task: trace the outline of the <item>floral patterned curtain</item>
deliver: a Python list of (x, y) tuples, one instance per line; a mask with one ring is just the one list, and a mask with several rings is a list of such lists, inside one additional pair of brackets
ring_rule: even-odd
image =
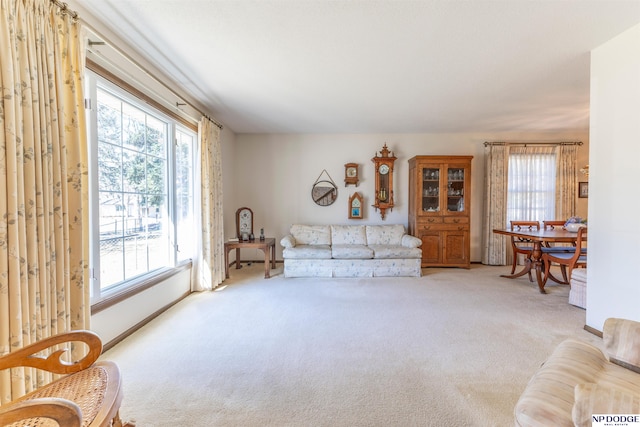
[(557, 158), (556, 187), (555, 218), (562, 219), (566, 219), (576, 214), (576, 194), (578, 186), (577, 171), (577, 156), (578, 146), (574, 145), (563, 145), (556, 147)]
[[(88, 222), (87, 150), (82, 81), (83, 63), (79, 23), (48, 0), (3, 0), (0, 4), (0, 86), (2, 90), (2, 102), (0, 110), (0, 301), (0, 354), (4, 354), (45, 337), (68, 330), (88, 328), (90, 316), (88, 276)], [(17, 369), (0, 373), (0, 404), (5, 403), (50, 381), (50, 377), (39, 371)]]
[(201, 185), (201, 236), (200, 253), (194, 263), (194, 276), (192, 282), (192, 290), (196, 291), (209, 290), (218, 286), (225, 279), (224, 256), (224, 246), (222, 172), (222, 154), (220, 138), (220, 129), (210, 119), (203, 117), (199, 124), (199, 145)]
[(490, 265), (506, 265), (507, 243), (504, 236), (493, 233), (493, 229), (505, 227), (507, 210), (506, 211), (507, 199), (508, 148), (504, 145), (498, 145), (488, 144), (485, 149), (485, 197), (483, 221), (483, 240), (482, 263)]

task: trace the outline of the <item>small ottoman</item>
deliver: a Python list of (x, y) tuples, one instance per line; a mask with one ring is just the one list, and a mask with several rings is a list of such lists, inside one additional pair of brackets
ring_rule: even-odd
[(572, 270), (570, 281), (569, 301), (568, 302), (573, 305), (581, 308), (586, 309), (586, 300), (587, 268), (578, 268)]

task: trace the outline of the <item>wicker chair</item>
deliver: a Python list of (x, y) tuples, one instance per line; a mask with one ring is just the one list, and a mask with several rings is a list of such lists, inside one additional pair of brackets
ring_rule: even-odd
[[(118, 415), (122, 398), (121, 377), (116, 363), (106, 361), (96, 362), (102, 351), (101, 339), (95, 333), (88, 331), (72, 331), (52, 336), (0, 357), (0, 370), (19, 367), (31, 367), (58, 374), (66, 375), (53, 382), (0, 407), (0, 426), (17, 426), (115, 427), (134, 426), (134, 423), (123, 423)], [(74, 342), (82, 342), (88, 345), (89, 349), (86, 355), (79, 360), (69, 363), (61, 359), (68, 349), (54, 350), (54, 346)], [(48, 350), (46, 356), (41, 356), (43, 350)]]

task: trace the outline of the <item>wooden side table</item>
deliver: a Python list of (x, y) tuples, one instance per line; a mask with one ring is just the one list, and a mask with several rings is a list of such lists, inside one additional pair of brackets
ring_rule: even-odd
[(263, 240), (256, 239), (251, 241), (225, 242), (224, 246), (225, 256), (225, 274), (226, 278), (229, 278), (229, 253), (232, 249), (236, 249), (236, 269), (240, 269), (240, 249), (244, 249), (253, 248), (262, 250), (264, 252), (265, 260), (264, 259), (265, 267), (265, 278), (270, 278), (270, 263), (272, 268), (276, 269), (276, 255), (275, 238), (266, 238)]

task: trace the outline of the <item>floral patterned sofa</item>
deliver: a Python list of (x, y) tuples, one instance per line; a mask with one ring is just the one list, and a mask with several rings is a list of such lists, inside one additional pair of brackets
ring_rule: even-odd
[(283, 247), (284, 269), (284, 277), (359, 277), (404, 276), (421, 277), (421, 240), (407, 234), (403, 225), (308, 225), (294, 224), (290, 229), (290, 234), (284, 237), (280, 242)]

